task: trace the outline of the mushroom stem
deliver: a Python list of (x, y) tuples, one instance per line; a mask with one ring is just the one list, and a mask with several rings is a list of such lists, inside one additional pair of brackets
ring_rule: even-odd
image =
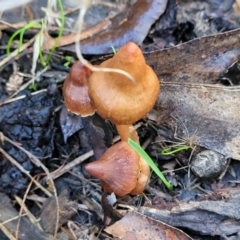
[(79, 15), (78, 20), (76, 26), (76, 32), (77, 32), (75, 44), (76, 48), (76, 52), (77, 56), (83, 65), (90, 69), (93, 72), (99, 72), (118, 73), (123, 75), (133, 82), (134, 83), (135, 83), (135, 79), (131, 74), (126, 71), (116, 68), (105, 68), (107, 67), (102, 68), (94, 66), (86, 60), (83, 57), (80, 49), (81, 49), (80, 45), (81, 33), (84, 20), (84, 17), (88, 8), (92, 5), (93, 0), (83, 0), (82, 3), (81, 8), (79, 11)]
[(139, 143), (139, 139), (138, 134), (133, 125), (116, 125), (117, 130), (122, 141), (126, 141), (127, 142), (129, 138), (138, 143)]

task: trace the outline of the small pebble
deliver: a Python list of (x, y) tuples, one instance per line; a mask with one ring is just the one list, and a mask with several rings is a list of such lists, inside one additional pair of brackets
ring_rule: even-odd
[(222, 155), (214, 151), (210, 150), (204, 150), (196, 155), (192, 161), (191, 165), (191, 169), (194, 174), (201, 178), (214, 178), (220, 175), (224, 169), (227, 163), (227, 159)]

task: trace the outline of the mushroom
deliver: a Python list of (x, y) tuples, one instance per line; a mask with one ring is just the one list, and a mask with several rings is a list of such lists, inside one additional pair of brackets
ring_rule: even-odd
[(121, 139), (125, 141), (130, 137), (134, 141), (138, 142), (138, 135), (132, 125), (135, 122), (139, 120), (147, 114), (153, 107), (158, 96), (160, 86), (158, 78), (150, 66), (147, 65), (141, 50), (135, 43), (129, 42), (119, 49), (117, 53), (111, 58), (103, 62), (100, 66), (108, 68), (115, 68), (123, 70), (132, 75), (136, 82), (132, 81), (124, 75), (113, 72), (93, 72), (89, 81), (89, 96), (94, 103), (97, 111), (103, 118), (111, 120), (115, 124)]
[(71, 68), (70, 73), (67, 77), (64, 82), (63, 89), (63, 94), (65, 102), (65, 104), (68, 110), (74, 113), (83, 117), (89, 116), (94, 114), (95, 112), (95, 108), (93, 103), (91, 99), (89, 98), (88, 93), (88, 88), (89, 78), (92, 73), (92, 72), (79, 61), (76, 61)]
[(135, 187), (131, 192), (132, 195), (136, 195), (141, 194), (144, 190), (148, 182), (150, 175), (150, 169), (148, 164), (145, 160), (140, 157), (139, 161), (141, 168), (138, 178), (138, 179), (137, 183)]
[(142, 193), (145, 187), (146, 183), (145, 179), (147, 174), (144, 175), (144, 166), (142, 166), (142, 162), (139, 155), (129, 146), (127, 142), (122, 141), (110, 147), (102, 156), (99, 160), (89, 163), (85, 165), (85, 169), (91, 176), (101, 179), (103, 189), (109, 193), (113, 192), (118, 196), (124, 196), (130, 193), (136, 195)]
[[(135, 80), (134, 82), (129, 80), (126, 76), (111, 72), (93, 72), (89, 81), (89, 96), (94, 103), (97, 111), (103, 118), (111, 120), (114, 123), (122, 140), (126, 142), (129, 137), (135, 142), (139, 142), (138, 135), (132, 124), (146, 115), (153, 107), (158, 96), (160, 87), (158, 78), (150, 66), (147, 65), (141, 50), (135, 43), (129, 42), (119, 49), (117, 53), (110, 59), (103, 62), (100, 66), (105, 68), (115, 68), (123, 70), (130, 74)], [(150, 169), (148, 164), (140, 157), (139, 161), (141, 168), (138, 182), (135, 188), (131, 193), (134, 194), (138, 194), (143, 191), (148, 181), (150, 174)]]

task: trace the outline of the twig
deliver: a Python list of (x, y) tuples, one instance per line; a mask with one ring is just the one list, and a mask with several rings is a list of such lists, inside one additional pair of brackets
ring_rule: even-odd
[[(43, 230), (37, 220), (31, 212), (29, 211), (24, 203), (25, 201), (25, 199), (23, 200), (17, 196), (15, 196), (15, 199), (21, 207), (19, 212), (19, 216), (16, 228), (16, 239), (18, 239), (18, 235), (20, 226), (21, 216), (26, 215), (27, 215), (30, 221), (35, 225), (37, 225), (38, 228), (43, 231)], [(26, 214), (22, 214), (23, 210), (27, 213)], [(27, 191), (28, 193), (28, 190), (29, 190), (31, 185), (30, 184), (28, 189)]]
[(13, 53), (12, 51), (10, 55), (3, 59), (0, 63), (0, 67), (1, 67), (13, 58), (16, 57), (17, 53), (18, 54), (29, 47), (35, 40), (37, 38), (38, 34), (37, 34), (32, 38), (27, 42), (28, 43), (23, 44), (20, 48), (13, 51)]
[[(0, 102), (0, 106), (10, 103), (16, 101), (23, 99), (27, 96), (25, 95), (21, 95), (23, 96), (15, 97), (17, 98), (8, 99), (5, 101), (1, 103)], [(40, 93), (48, 91), (46, 90), (48, 89), (44, 89), (31, 93), (32, 97), (34, 95), (36, 95)]]
[(231, 162), (231, 158), (230, 157), (227, 161), (227, 163), (224, 169), (224, 170), (218, 178), (219, 180), (223, 180), (222, 179), (225, 175), (228, 169)]
[(74, 160), (63, 167), (59, 169), (54, 172), (50, 173), (52, 178), (55, 179), (67, 172), (69, 171), (77, 165), (78, 165), (90, 157), (94, 155), (93, 150), (90, 151), (80, 156)]
[[(56, 225), (55, 232), (54, 236), (56, 236), (57, 231), (59, 223), (59, 203), (58, 199), (57, 192), (53, 179), (49, 171), (43, 163), (35, 156), (31, 153), (25, 149), (18, 145), (14, 142), (5, 136), (3, 134), (4, 140), (9, 142), (19, 149), (24, 152), (35, 165), (42, 168), (46, 174), (48, 178), (49, 181), (51, 182), (52, 186), (51, 186), (53, 191), (56, 203), (57, 210), (56, 215)], [(13, 159), (18, 166), (20, 166), (28, 175), (34, 183), (36, 182), (38, 183), (22, 166)], [(4, 150), (0, 148), (1, 151), (4, 151), (11, 159), (11, 156), (7, 154)], [(43, 187), (39, 184), (37, 185), (41, 186), (41, 190)], [(45, 191), (47, 190), (45, 189), (44, 189)]]
[[(30, 22), (24, 22), (13, 24), (7, 22), (2, 20), (0, 20), (1, 25), (0, 26), (0, 30), (4, 30), (10, 28), (18, 29), (25, 26), (25, 25), (29, 23)], [(34, 28), (38, 29), (41, 27), (38, 26), (36, 26), (31, 29), (36, 29)], [(38, 19), (34, 20), (34, 21), (38, 22), (42, 20), (40, 19), (36, 20)]]
[[(41, 189), (44, 193), (50, 197), (51, 196), (53, 195), (47, 190), (38, 182), (30, 175), (28, 171), (27, 171), (14, 159), (6, 152), (1, 148), (0, 147), (0, 152), (14, 165), (22, 172), (26, 175), (34, 182), (37, 187)], [(16, 143), (15, 146), (17, 146)]]
[[(25, 201), (26, 199), (24, 195), (24, 199), (19, 198), (21, 197), (15, 196), (15, 199), (21, 207), (20, 211), (21, 210), (23, 209), (31, 222), (35, 225), (42, 231), (43, 231), (43, 230), (40, 224), (39, 225), (39, 220), (35, 218), (35, 216), (30, 212), (25, 204)], [(21, 213), (20, 213), (19, 217), (22, 216), (24, 215)]]
[[(80, 40), (82, 40), (90, 37), (98, 33), (103, 30), (107, 29), (111, 24), (111, 22), (110, 20), (106, 20), (88, 29), (84, 30), (81, 34)], [(57, 47), (59, 47), (74, 43), (75, 42), (78, 40), (78, 33), (72, 33), (67, 35), (61, 36), (61, 37), (58, 42)], [(51, 37), (48, 33), (45, 32), (45, 39), (43, 44), (43, 48), (44, 50), (48, 50), (52, 48), (54, 46), (56, 39)]]
[(0, 223), (0, 228), (5, 235), (10, 239), (8, 240), (16, 240), (16, 238), (12, 236), (12, 235), (9, 231), (4, 225), (4, 223)]

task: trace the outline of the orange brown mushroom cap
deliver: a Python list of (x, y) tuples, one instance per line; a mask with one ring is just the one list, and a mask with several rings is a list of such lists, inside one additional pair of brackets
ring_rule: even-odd
[(65, 104), (68, 110), (78, 115), (80, 115), (84, 117), (87, 116), (93, 115), (95, 111), (95, 108), (93, 103), (88, 94), (88, 88), (89, 78), (92, 73), (92, 72), (79, 61), (76, 61), (71, 68), (70, 73), (67, 77), (64, 82), (63, 89), (63, 94), (65, 102)]
[(99, 160), (85, 165), (85, 169), (88, 173), (94, 177), (98, 178), (102, 181), (102, 185), (105, 191), (110, 192), (108, 193), (114, 192), (118, 196), (124, 196), (130, 193), (136, 186), (138, 179), (139, 174), (141, 170), (141, 166), (139, 161), (140, 159), (139, 155), (125, 142), (121, 141), (108, 149), (102, 156)]
[(148, 164), (145, 160), (140, 157), (140, 163), (141, 169), (140, 174), (139, 174), (137, 183), (135, 187), (131, 192), (132, 195), (136, 195), (141, 194), (144, 190), (149, 180), (150, 176), (150, 169)]
[(146, 115), (153, 107), (158, 96), (160, 86), (158, 78), (152, 69), (146, 63), (141, 50), (135, 43), (129, 42), (119, 49), (119, 51), (111, 58), (101, 64), (100, 67), (115, 68), (124, 70), (133, 76), (136, 82), (133, 82), (125, 76), (114, 72), (94, 72), (91, 76), (89, 82), (89, 95), (95, 105), (97, 111), (103, 118), (108, 119), (117, 125), (126, 125), (134, 123)]

